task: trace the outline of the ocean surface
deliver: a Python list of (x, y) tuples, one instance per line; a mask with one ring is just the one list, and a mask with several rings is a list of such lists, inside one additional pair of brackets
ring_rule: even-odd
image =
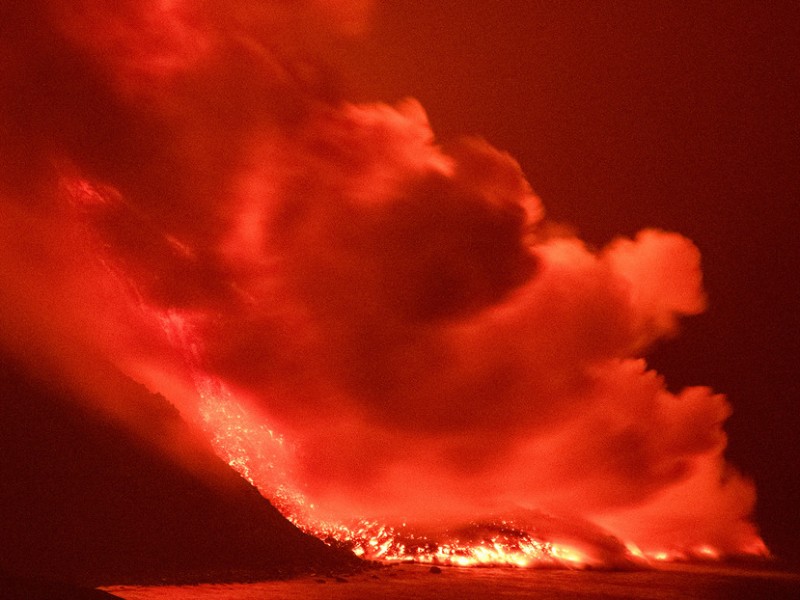
[(286, 581), (234, 584), (207, 584), (188, 586), (117, 586), (102, 588), (126, 600), (310, 600), (325, 599), (372, 600), (387, 598), (402, 600), (457, 600), (507, 598), (544, 600), (583, 599), (610, 600), (614, 599), (687, 600), (691, 599), (748, 600), (800, 599), (800, 574), (764, 570), (713, 566), (680, 565), (652, 571), (617, 572), (491, 568), (459, 568), (443, 567), (440, 573), (431, 573), (430, 568), (416, 565), (398, 565), (341, 578), (309, 577)]

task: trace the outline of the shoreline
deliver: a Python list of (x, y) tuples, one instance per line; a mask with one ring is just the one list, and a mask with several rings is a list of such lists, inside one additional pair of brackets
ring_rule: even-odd
[(611, 571), (493, 567), (441, 567), (437, 573), (430, 566), (405, 564), (360, 573), (350, 577), (322, 578), (309, 576), (298, 579), (245, 584), (213, 583), (184, 586), (112, 586), (101, 589), (126, 600), (249, 600), (268, 597), (272, 600), (312, 600), (334, 598), (357, 600), (384, 597), (425, 600), (460, 598), (513, 597), (519, 600), (536, 600), (570, 598), (602, 598), (606, 600), (675, 600), (688, 597), (755, 598), (795, 598), (800, 596), (800, 573), (713, 565), (671, 565), (667, 568), (642, 571)]

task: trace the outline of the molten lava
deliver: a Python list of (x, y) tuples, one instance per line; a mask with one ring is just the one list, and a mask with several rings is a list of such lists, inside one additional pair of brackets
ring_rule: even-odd
[[(287, 485), (288, 475), (282, 467), (287, 459), (283, 438), (262, 422), (255, 420), (218, 385), (217, 394), (205, 393), (200, 408), (202, 419), (215, 451), (278, 508), (288, 519), (302, 530), (340, 548), (348, 549), (358, 556), (369, 560), (390, 562), (407, 561), (465, 567), (473, 566), (558, 567), (580, 568), (610, 566), (569, 546), (533, 538), (525, 531), (512, 530), (513, 523), (501, 522), (502, 528), (478, 539), (460, 539), (447, 531), (425, 536), (417, 534), (405, 524), (397, 528), (372, 520), (349, 520), (351, 525), (317, 518), (314, 504), (309, 503), (301, 493)], [(636, 562), (632, 554), (631, 565)]]
[[(157, 316), (171, 343), (182, 349), (184, 358), (190, 366), (199, 401), (197, 407), (200, 425), (207, 433), (215, 451), (277, 507), (296, 526), (334, 546), (348, 549), (358, 556), (369, 560), (388, 562), (413, 562), (464, 567), (479, 565), (542, 568), (635, 568), (660, 562), (695, 560), (720, 560), (726, 556), (708, 543), (664, 550), (654, 546), (642, 550), (632, 539), (618, 542), (611, 533), (602, 532), (600, 536), (590, 527), (565, 537), (563, 523), (535, 513), (524, 515), (520, 519), (500, 518), (470, 523), (462, 527), (424, 526), (403, 522), (396, 525), (375, 518), (323, 517), (325, 511), (309, 500), (302, 491), (292, 467), (295, 451), (263, 416), (258, 416), (235, 399), (222, 381), (203, 372), (201, 367), (203, 348), (190, 317), (174, 312)], [(749, 548), (740, 548), (734, 553), (764, 556), (768, 551), (756, 537)], [(143, 310), (153, 311), (150, 307), (142, 306)]]

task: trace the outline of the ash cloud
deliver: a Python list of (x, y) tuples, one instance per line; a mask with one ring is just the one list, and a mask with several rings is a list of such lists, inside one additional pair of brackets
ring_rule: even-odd
[[(370, 6), (365, 2), (84, 2), (43, 2), (3, 7), (2, 185), (4, 343), (20, 348), (33, 340), (61, 361), (70, 354), (52, 341), (64, 335), (108, 354), (128, 372), (191, 413), (196, 402), (192, 367), (217, 378), (276, 425), (296, 445), (295, 483), (333, 514), (454, 518), (518, 507), (576, 514), (648, 547), (710, 543), (735, 552), (759, 540), (748, 518), (754, 503), (753, 486), (725, 463), (723, 423), (731, 410), (723, 397), (699, 386), (673, 395), (641, 357), (652, 342), (676, 334), (679, 319), (705, 309), (699, 253), (690, 241), (677, 234), (649, 229), (595, 251), (573, 236), (551, 234), (538, 199), (514, 159), (477, 138), (438, 144), (420, 104), (411, 99), (395, 105), (348, 103), (331, 73), (309, 58), (365, 26)], [(181, 339), (165, 337), (154, 313), (180, 315), (192, 324)]]

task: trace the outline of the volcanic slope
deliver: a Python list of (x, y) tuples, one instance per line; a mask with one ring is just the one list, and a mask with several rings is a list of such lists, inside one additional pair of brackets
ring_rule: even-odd
[[(109, 366), (103, 368), (116, 401), (125, 400), (127, 426), (79, 397), (81, 393), (56, 377), (34, 374), (19, 361), (0, 349), (0, 571), (10, 575), (52, 579), (93, 586), (108, 583), (263, 579), (304, 573), (340, 571), (356, 567), (357, 560), (352, 555), (339, 553), (295, 528), (250, 485), (213, 454), (166, 400), (151, 393)], [(175, 456), (162, 449), (168, 447), (181, 449)]]

